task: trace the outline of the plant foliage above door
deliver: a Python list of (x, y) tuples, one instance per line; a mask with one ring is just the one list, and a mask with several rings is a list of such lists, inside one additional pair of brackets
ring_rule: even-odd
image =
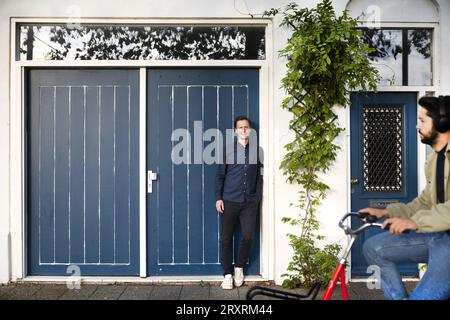
[(347, 11), (337, 18), (331, 0), (323, 0), (314, 9), (300, 8), (294, 2), (281, 9), (271, 9), (264, 14), (270, 16), (282, 14), (281, 27), (287, 27), (293, 30), (285, 48), (280, 52), (280, 56), (286, 59), (287, 73), (281, 81), (287, 95), (280, 106), (293, 114), (288, 127), (295, 132), (295, 139), (285, 146), (287, 152), (280, 166), (290, 183), (301, 184), (298, 207), (301, 211), (298, 218), (284, 217), (283, 221), (295, 226), (300, 226), (300, 235), (289, 234), (290, 243), (294, 251), (293, 259), (288, 267), (289, 274), (284, 274), (288, 277), (283, 284), (286, 288), (301, 285), (308, 286), (317, 281), (326, 283), (332, 273), (340, 246), (335, 244), (326, 246), (322, 249), (316, 248), (316, 241), (325, 238), (317, 233), (319, 226), (315, 213), (317, 208), (325, 197), (329, 186), (318, 176), (329, 171), (336, 157), (339, 147), (334, 140), (344, 129), (337, 124), (337, 107), (344, 107), (349, 104), (349, 93), (357, 89), (375, 91), (379, 76), (377, 70), (372, 66), (367, 56), (372, 51), (363, 40), (361, 31), (357, 29), (358, 21), (350, 17)]

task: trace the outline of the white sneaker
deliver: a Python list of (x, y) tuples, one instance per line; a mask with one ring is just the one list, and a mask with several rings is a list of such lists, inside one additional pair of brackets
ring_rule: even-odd
[(233, 278), (231, 274), (226, 274), (224, 277), (224, 279), (221, 285), (222, 289), (227, 290), (233, 289)]
[(237, 266), (234, 270), (234, 285), (237, 287), (243, 286), (242, 285), (244, 281), (243, 268), (238, 268)]

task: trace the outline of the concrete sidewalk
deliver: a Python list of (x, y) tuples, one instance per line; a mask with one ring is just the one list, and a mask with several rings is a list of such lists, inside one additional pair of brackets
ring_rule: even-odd
[[(220, 283), (210, 283), (178, 284), (173, 285), (161, 284), (114, 284), (110, 285), (86, 284), (82, 284), (80, 289), (69, 289), (66, 284), (22, 283), (14, 283), (0, 286), (0, 300), (245, 300), (246, 293), (253, 285), (262, 285), (259, 283), (248, 283), (241, 287), (230, 290), (224, 290), (220, 288)], [(378, 289), (368, 289), (366, 283), (360, 282), (353, 282), (348, 285), (348, 292), (350, 300), (384, 300), (382, 290)], [(287, 290), (278, 286), (269, 286), (272, 288), (303, 294), (308, 290), (304, 289)], [(409, 292), (413, 290), (418, 283), (415, 281), (404, 282)], [(332, 297), (335, 300), (341, 300), (342, 296), (340, 291), (340, 287), (337, 287)], [(258, 300), (265, 300), (270, 299), (267, 297), (259, 296)], [(317, 297), (318, 300), (322, 296), (323, 287)]]

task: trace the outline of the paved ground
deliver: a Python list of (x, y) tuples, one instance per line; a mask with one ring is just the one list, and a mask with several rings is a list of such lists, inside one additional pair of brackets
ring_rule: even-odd
[[(104, 285), (82, 284), (80, 289), (70, 289), (64, 284), (13, 283), (8, 285), (0, 286), (0, 300), (245, 300), (246, 293), (255, 283), (247, 284), (241, 287), (230, 290), (222, 290), (218, 283), (199, 283), (178, 285), (142, 284), (137, 285), (124, 284)], [(350, 300), (383, 300), (383, 295), (381, 289), (368, 289), (366, 283), (350, 283), (348, 292)], [(331, 299), (339, 300), (342, 299), (340, 288), (337, 288)], [(405, 282), (406, 286), (409, 291), (413, 290), (418, 282)], [(293, 292), (304, 294), (306, 290), (298, 289), (294, 289)], [(268, 297), (261, 296), (257, 299), (262, 300), (268, 299)], [(318, 298), (322, 297), (323, 289), (318, 293)], [(270, 287), (285, 290), (277, 286)]]

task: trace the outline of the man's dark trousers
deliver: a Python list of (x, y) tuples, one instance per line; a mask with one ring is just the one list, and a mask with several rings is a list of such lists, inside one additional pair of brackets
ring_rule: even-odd
[(259, 210), (259, 201), (239, 203), (235, 202), (224, 201), (224, 211), (221, 215), (221, 230), (222, 228), (220, 245), (221, 253), (221, 264), (225, 274), (233, 274), (234, 271), (232, 263), (233, 259), (233, 235), (237, 225), (240, 222), (242, 234), (236, 263), (236, 267), (242, 268), (248, 260), (255, 232), (257, 217)]

